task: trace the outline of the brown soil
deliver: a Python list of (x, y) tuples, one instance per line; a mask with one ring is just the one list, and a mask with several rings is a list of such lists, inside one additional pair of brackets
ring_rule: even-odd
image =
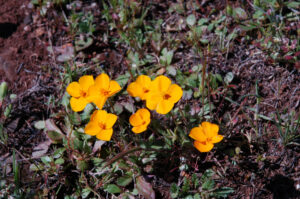
[(35, 27), (33, 19), (32, 10), (28, 9), (29, 0), (21, 1), (15, 0), (9, 1), (1, 0), (0, 17), (0, 77), (1, 81), (8, 81), (13, 93), (20, 93), (32, 87), (35, 83), (35, 81), (41, 68), (42, 63), (48, 59), (45, 47), (45, 39), (41, 29), (39, 27)]
[[(9, 83), (9, 92), (17, 94), (17, 98), (12, 101), (9, 99), (3, 103), (2, 109), (9, 104), (13, 105), (11, 116), (4, 124), (6, 130), (9, 136), (8, 145), (17, 149), (27, 150), (28, 154), (30, 154), (33, 146), (44, 138), (33, 127), (33, 121), (46, 117), (48, 111), (46, 106), (47, 98), (54, 90), (51, 86), (52, 78), (42, 70), (43, 65), (46, 64), (51, 66), (48, 61), (48, 53), (45, 46), (47, 35), (43, 27), (37, 25), (37, 21), (38, 15), (34, 13), (34, 10), (28, 8), (30, 0), (11, 0), (13, 1), (0, 0), (1, 7), (0, 8), (0, 82), (5, 81)], [(8, 152), (8, 148), (4, 148), (1, 144), (0, 149), (0, 156)]]

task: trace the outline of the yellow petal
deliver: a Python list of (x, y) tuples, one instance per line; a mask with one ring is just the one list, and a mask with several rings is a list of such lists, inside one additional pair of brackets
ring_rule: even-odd
[(83, 97), (77, 98), (72, 97), (70, 100), (70, 105), (73, 111), (78, 112), (83, 110), (88, 103), (88, 101), (84, 98)]
[(208, 138), (210, 138), (214, 137), (218, 135), (219, 127), (218, 125), (208, 122), (204, 121), (206, 122), (202, 122), (201, 124), (202, 128), (203, 126), (204, 132)]
[(100, 75), (96, 77), (95, 82), (95, 83), (100, 90), (101, 88), (107, 90), (109, 89), (110, 84), (110, 80), (108, 75), (104, 73), (100, 74)]
[(89, 87), (88, 91), (88, 95), (92, 101), (99, 97), (100, 96), (101, 96), (100, 88), (95, 84), (96, 85), (94, 85), (90, 87)]
[(204, 133), (203, 129), (200, 125), (200, 127), (194, 127), (190, 132), (189, 136), (193, 139), (201, 142), (205, 142), (207, 138), (205, 134)]
[(79, 84), (82, 89), (83, 90), (87, 92), (90, 86), (92, 86), (94, 84), (94, 80), (93, 76), (89, 75), (84, 75), (86, 76), (82, 76), (79, 80), (79, 82), (78, 80)]
[(135, 113), (138, 114), (139, 114), (142, 120), (145, 121), (149, 121), (150, 119), (151, 114), (150, 113), (147, 109), (143, 108), (141, 109), (140, 109)]
[(100, 109), (102, 109), (107, 99), (108, 98), (101, 96), (96, 97), (98, 98), (94, 98), (92, 102)]
[(120, 86), (116, 81), (112, 80), (111, 82), (110, 80), (109, 93), (109, 97), (115, 94), (121, 90), (121, 87)]
[(143, 90), (141, 86), (142, 85), (137, 84), (139, 83), (133, 82), (132, 83), (131, 82), (127, 88), (127, 92), (133, 97), (138, 97), (142, 96), (143, 92)]
[(154, 79), (151, 86), (153, 87), (153, 89), (163, 93), (166, 92), (169, 88), (171, 84), (171, 80), (167, 77), (162, 75)]
[(134, 127), (133, 126), (132, 131), (137, 134), (140, 133), (141, 133), (147, 130), (147, 125), (141, 125), (139, 126)]
[(149, 76), (143, 75), (141, 75), (137, 78), (136, 83), (137, 83), (145, 88), (149, 88), (151, 83), (151, 78)]
[(151, 93), (146, 100), (146, 107), (151, 110), (155, 110), (159, 102), (163, 99), (161, 95), (159, 93), (155, 92)]
[(216, 143), (220, 142), (223, 138), (223, 136), (222, 135), (218, 135), (214, 137), (213, 137), (211, 141), (212, 143)]
[(168, 99), (174, 103), (178, 102), (182, 96), (183, 94), (182, 88), (176, 84), (172, 84), (169, 88), (167, 92), (167, 95), (168, 93), (171, 97)]
[(101, 128), (99, 126), (97, 121), (90, 121), (86, 126), (84, 131), (85, 131), (86, 134), (93, 136), (97, 134), (101, 131)]
[(73, 97), (77, 97), (76, 98), (80, 97), (81, 89), (81, 88), (78, 82), (73, 82), (71, 83), (70, 83), (66, 89), (66, 90), (68, 93), (69, 94)]
[(130, 124), (133, 126), (138, 126), (142, 125), (143, 121), (144, 122), (141, 117), (140, 114), (136, 113), (132, 115), (131, 115), (129, 119)]
[(113, 133), (113, 129), (105, 129), (107, 130), (103, 130), (99, 132), (96, 136), (98, 139), (105, 141), (110, 141), (111, 139), (111, 137)]
[(147, 100), (148, 97), (152, 94), (150, 89), (146, 89), (144, 88), (140, 96), (139, 96), (141, 100)]
[(98, 110), (97, 113), (96, 118), (99, 123), (107, 124), (106, 123), (108, 115), (108, 113), (104, 110)]
[(158, 103), (156, 110), (157, 113), (162, 114), (166, 114), (171, 111), (174, 106), (174, 103), (169, 100), (162, 100), (162, 101)]
[(201, 152), (209, 152), (211, 149), (212, 151), (212, 149), (214, 145), (211, 143), (207, 143), (206, 141), (206, 144), (202, 144), (204, 143), (202, 142), (195, 141), (194, 144), (194, 145), (197, 149), (198, 150)]
[(106, 121), (105, 125), (106, 123), (106, 128), (111, 129), (109, 128), (113, 128), (112, 127), (115, 123), (118, 117), (116, 115), (109, 113), (108, 113), (106, 117)]
[(90, 118), (90, 121), (97, 121), (98, 119), (98, 110), (95, 110), (92, 114)]

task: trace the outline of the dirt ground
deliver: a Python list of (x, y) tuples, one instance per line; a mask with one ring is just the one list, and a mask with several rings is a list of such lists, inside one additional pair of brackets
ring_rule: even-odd
[[(273, 65), (256, 46), (241, 42), (236, 42), (226, 61), (223, 56), (212, 55), (212, 59), (209, 64), (209, 71), (216, 73), (225, 74), (231, 71), (234, 75), (234, 86), (232, 97), (238, 104), (234, 104), (224, 100), (220, 100), (215, 104), (218, 111), (214, 116), (226, 124), (224, 151), (233, 151), (238, 144), (242, 152), (235, 156), (224, 155), (221, 150), (204, 159), (208, 160), (203, 165), (203, 171), (210, 164), (218, 170), (225, 170), (226, 175), (222, 181), (217, 181), (218, 185), (230, 187), (235, 189), (235, 193), (231, 194), (228, 198), (275, 198), (279, 199), (292, 198), (300, 198), (299, 192), (300, 180), (300, 145), (293, 145), (286, 147), (281, 147), (277, 142), (279, 138), (278, 130), (272, 122), (263, 123), (261, 119), (255, 119), (253, 112), (243, 108), (244, 106), (258, 108), (261, 114), (269, 117), (276, 115), (276, 111), (289, 113), (291, 109), (297, 110), (299, 115), (300, 105), (300, 76), (299, 71), (292, 68), (288, 65)], [(62, 20), (58, 16), (54, 10), (50, 11), (47, 17), (41, 17), (35, 9), (31, 7), (28, 0), (0, 0), (0, 81), (8, 81), (10, 92), (18, 95), (16, 99), (4, 103), (13, 103), (13, 111), (10, 119), (5, 121), (4, 125), (9, 135), (8, 147), (0, 145), (0, 158), (4, 159), (11, 155), (12, 148), (22, 152), (24, 157), (30, 157), (33, 147), (45, 139), (41, 131), (36, 130), (32, 124), (36, 121), (48, 118), (54, 109), (49, 109), (47, 102), (52, 94), (58, 97), (58, 88), (54, 76), (58, 75), (60, 70), (52, 54), (47, 51), (47, 45), (60, 45), (68, 43)], [(102, 62), (107, 62), (114, 77), (125, 72), (127, 68), (123, 49), (118, 49), (102, 41), (101, 31), (108, 26), (100, 19), (99, 13), (95, 12), (98, 25), (95, 37), (95, 45), (88, 49), (86, 53), (94, 56), (93, 52), (104, 57)], [(260, 137), (258, 144), (248, 145), (246, 133), (253, 133), (249, 124), (249, 119), (245, 115), (250, 116), (256, 123)], [(183, 71), (188, 69), (182, 68), (182, 57), (187, 57), (189, 52), (186, 48), (179, 53), (174, 55), (174, 59), (179, 61), (173, 64)], [(152, 7), (152, 12), (167, 20), (169, 16), (164, 16), (167, 6)], [(262, 100), (256, 107), (256, 98), (248, 94), (255, 95), (257, 87)], [(217, 4), (210, 4), (206, 6), (219, 6), (221, 10), (224, 6), (221, 1)], [(200, 60), (191, 59), (185, 61), (191, 64), (196, 64)], [(197, 106), (197, 101), (192, 101), (191, 103)], [(205, 17), (205, 8), (201, 14)], [(191, 165), (196, 163), (191, 161)]]

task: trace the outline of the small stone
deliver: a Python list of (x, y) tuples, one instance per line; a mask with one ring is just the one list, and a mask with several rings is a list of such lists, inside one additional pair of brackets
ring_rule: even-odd
[(28, 25), (24, 27), (24, 31), (27, 32), (31, 31), (31, 29), (29, 25)]

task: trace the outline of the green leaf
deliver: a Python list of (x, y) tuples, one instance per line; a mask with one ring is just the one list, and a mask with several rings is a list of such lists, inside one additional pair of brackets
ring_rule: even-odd
[(194, 199), (201, 199), (201, 197), (199, 193), (198, 193), (194, 195)]
[(207, 179), (211, 178), (214, 174), (214, 171), (210, 169), (207, 169), (201, 177), (201, 182), (204, 183)]
[(224, 81), (227, 85), (232, 82), (233, 78), (234, 78), (234, 74), (232, 72), (228, 72), (225, 76), (224, 79)]
[(224, 187), (217, 189), (213, 192), (213, 196), (218, 198), (221, 197), (226, 198), (230, 193), (234, 193), (234, 189), (233, 189), (229, 187)]
[(58, 148), (53, 154), (53, 158), (60, 158), (63, 154), (66, 149), (67, 148)]
[(20, 180), (19, 176), (20, 178), (19, 171), (19, 166), (16, 158), (15, 151), (14, 149), (13, 151), (13, 165), (14, 181), (17, 189), (18, 189), (20, 184)]
[(167, 48), (164, 48), (162, 51), (162, 55), (160, 57), (160, 63), (163, 65), (167, 66), (171, 64), (173, 56), (173, 51), (168, 51)]
[(31, 0), (31, 3), (34, 5), (38, 6), (39, 4), (39, 0)]
[(89, 195), (91, 191), (90, 189), (86, 188), (82, 190), (82, 195), (81, 193), (82, 198), (87, 198)]
[(214, 188), (215, 184), (214, 180), (210, 179), (206, 179), (202, 185), (202, 189), (205, 190), (212, 190)]
[(8, 90), (8, 84), (6, 82), (2, 82), (0, 86), (0, 101), (2, 101), (7, 94)]
[(135, 107), (132, 103), (126, 102), (125, 101), (122, 105), (126, 108), (125, 109), (131, 113), (134, 113), (135, 111)]
[(70, 96), (67, 92), (65, 92), (62, 98), (61, 103), (66, 109), (68, 108)]
[(120, 103), (116, 102), (118, 103), (115, 103), (113, 107), (115, 112), (115, 114), (120, 115), (123, 111), (123, 107)]
[(117, 179), (117, 185), (125, 187), (125, 186), (129, 185), (132, 181), (132, 177), (127, 175), (123, 176)]
[(177, 71), (176, 71), (175, 67), (171, 66), (169, 66), (165, 69), (167, 69), (167, 73), (173, 76), (176, 76)]
[(9, 104), (5, 109), (3, 115), (7, 118), (8, 118), (11, 112), (12, 108), (12, 104)]
[(236, 7), (233, 11), (233, 14), (234, 18), (238, 19), (238, 20), (242, 19), (240, 20), (246, 20), (248, 18), (247, 14), (244, 9), (243, 9), (239, 7), (237, 9)]
[(121, 191), (121, 190), (117, 185), (113, 184), (109, 184), (109, 186), (108, 184), (105, 190), (110, 193), (113, 194), (120, 193)]
[(32, 171), (39, 171), (41, 168), (34, 164), (31, 164), (29, 168), (31, 172)]
[(246, 25), (239, 25), (240, 28), (245, 31), (250, 31), (257, 28), (257, 26), (253, 25), (248, 25), (250, 24)]
[(64, 163), (64, 159), (62, 158), (58, 158), (60, 159), (55, 160), (55, 164), (60, 165)]
[(87, 37), (84, 41), (84, 39), (81, 39), (75, 40), (75, 49), (76, 51), (80, 51), (84, 49), (89, 47), (91, 44), (92, 46), (93, 40), (91, 37)]
[(300, 2), (292, 1), (291, 2), (287, 2), (283, 3), (287, 5), (286, 6), (290, 8), (299, 9), (300, 5)]
[(43, 156), (45, 157), (41, 157), (41, 161), (46, 164), (50, 163), (53, 159), (48, 156)]
[(114, 80), (117, 81), (121, 87), (124, 87), (127, 83), (130, 77), (130, 76), (129, 72), (124, 73), (126, 74), (120, 75), (119, 75), (117, 79)]
[(47, 134), (50, 139), (51, 139), (54, 144), (61, 143), (62, 143), (62, 141), (64, 137), (63, 135), (55, 131), (48, 131)]
[(87, 170), (89, 166), (87, 162), (83, 160), (78, 160), (77, 163), (77, 169), (81, 171)]
[(91, 104), (87, 104), (85, 108), (84, 109), (83, 113), (81, 114), (80, 115), (81, 121), (85, 121), (89, 119), (94, 109), (94, 106)]
[(188, 16), (186, 20), (188, 25), (192, 26), (196, 23), (196, 19), (195, 15), (192, 14)]
[(172, 199), (173, 198), (177, 198), (179, 193), (179, 187), (174, 183), (172, 183), (170, 189)]
[(80, 125), (81, 123), (81, 118), (79, 114), (80, 113), (74, 112), (69, 115), (70, 117), (71, 123), (75, 125)]
[(200, 26), (208, 22), (208, 19), (204, 18), (201, 18), (198, 22), (199, 27)]

